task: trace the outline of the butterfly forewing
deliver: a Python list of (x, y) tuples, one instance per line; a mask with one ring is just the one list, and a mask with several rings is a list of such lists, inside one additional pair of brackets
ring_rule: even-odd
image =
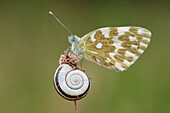
[(125, 70), (136, 61), (139, 57), (144, 51), (147, 47), (150, 41), (151, 33), (150, 31), (144, 28), (140, 27), (135, 27), (130, 26), (126, 27), (111, 27), (101, 28), (89, 33), (90, 34), (88, 34), (81, 38), (80, 44), (84, 41), (85, 41), (84, 50), (84, 57), (88, 60), (92, 61), (98, 64), (107, 68), (116, 70), (117, 71), (123, 71)]

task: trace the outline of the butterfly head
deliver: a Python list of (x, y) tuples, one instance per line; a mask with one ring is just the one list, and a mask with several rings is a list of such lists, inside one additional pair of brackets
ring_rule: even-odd
[(71, 36), (68, 36), (68, 40), (71, 44), (75, 41), (75, 37), (73, 35), (69, 35)]
[(70, 35), (69, 37), (68, 35), (68, 40), (71, 44), (75, 42), (76, 43), (80, 41), (80, 38), (78, 36), (74, 35)]
[(78, 36), (74, 35), (70, 35), (68, 38), (68, 40), (71, 44), (71, 52), (72, 50), (74, 54), (75, 52), (76, 56), (77, 54), (79, 58), (79, 56), (80, 52), (81, 54), (82, 48), (81, 49), (79, 45), (80, 39)]

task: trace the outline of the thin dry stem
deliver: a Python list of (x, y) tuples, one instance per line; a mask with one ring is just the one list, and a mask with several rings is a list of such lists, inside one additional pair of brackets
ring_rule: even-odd
[(77, 108), (77, 103), (75, 99), (74, 103), (75, 109), (75, 113), (78, 113)]

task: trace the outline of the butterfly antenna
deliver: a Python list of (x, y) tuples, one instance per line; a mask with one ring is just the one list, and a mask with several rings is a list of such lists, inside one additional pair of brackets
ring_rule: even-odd
[(58, 19), (50, 10), (49, 12), (61, 25), (72, 35), (71, 31)]

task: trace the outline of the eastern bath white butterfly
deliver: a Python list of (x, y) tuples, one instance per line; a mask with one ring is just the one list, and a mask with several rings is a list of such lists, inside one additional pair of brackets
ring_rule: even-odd
[(50, 11), (49, 13), (54, 16), (57, 21), (69, 31), (71, 35), (67, 38), (71, 44), (70, 52), (71, 50), (79, 59), (80, 61), (84, 56), (84, 58), (97, 64), (104, 67), (118, 71), (123, 71), (125, 70), (135, 62), (144, 51), (147, 47), (150, 41), (151, 37), (151, 33), (148, 29), (140, 27), (133, 26), (119, 27), (106, 27), (95, 30), (87, 34), (82, 37), (81, 38), (77, 36), (72, 34), (69, 29), (64, 26), (54, 14)]

